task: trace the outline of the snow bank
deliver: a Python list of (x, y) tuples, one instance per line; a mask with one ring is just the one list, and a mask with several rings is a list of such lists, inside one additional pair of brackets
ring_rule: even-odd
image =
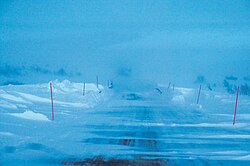
[(2, 90), (0, 92), (0, 97), (2, 98), (16, 102), (23, 103), (31, 103), (29, 102), (24, 100), (20, 97), (17, 97), (13, 95), (9, 94)]
[(175, 87), (177, 88), (174, 88), (182, 94), (186, 96), (189, 96), (193, 94), (194, 93), (194, 89), (188, 88)]
[[(45, 98), (29, 94), (25, 93), (18, 92), (18, 94), (30, 101), (34, 102), (49, 103), (51, 102), (50, 99)], [(54, 100), (54, 103), (57, 104), (64, 106), (75, 107), (83, 107), (88, 108), (88, 105), (84, 103), (78, 103), (70, 102), (66, 102)]]
[(0, 107), (3, 107), (9, 109), (17, 109), (16, 105), (13, 104), (3, 100), (0, 100)]
[(185, 103), (185, 99), (183, 95), (177, 95), (179, 96), (175, 96), (172, 98), (172, 102), (176, 103), (183, 104)]
[(44, 115), (39, 113), (35, 113), (32, 111), (27, 111), (29, 110), (25, 111), (24, 113), (9, 113), (9, 115), (24, 119), (39, 121), (49, 121), (49, 118), (48, 120), (47, 116)]
[[(97, 89), (96, 84), (92, 83), (85, 83), (85, 94), (83, 97), (83, 83), (76, 83), (65, 80), (61, 82), (57, 80), (51, 81), (53, 86), (53, 97), (55, 106), (82, 108), (92, 108), (105, 98), (104, 92), (103, 91), (104, 87), (100, 84)], [(12, 86), (13, 87), (6, 86), (0, 87), (0, 108), (9, 109), (18, 109), (27, 108), (33, 105), (41, 104), (46, 105), (49, 107), (51, 102), (50, 97), (50, 86), (48, 82), (43, 84), (28, 85)]]
[(27, 99), (34, 102), (41, 102), (50, 103), (50, 99), (44, 98), (37, 96), (25, 93), (19, 92), (18, 93), (18, 94)]
[[(68, 80), (65, 80), (61, 82), (57, 80), (53, 81), (51, 81), (53, 85), (53, 91), (56, 93), (61, 93), (65, 94), (71, 92), (69, 93), (76, 92), (82, 92), (83, 87), (83, 83), (73, 83)], [(99, 91), (104, 89), (102, 85), (98, 85), (98, 89), (96, 85), (97, 84), (91, 83), (86, 83), (85, 86), (86, 92), (91, 91), (95, 92), (99, 92)], [(49, 84), (48, 87), (49, 89)]]

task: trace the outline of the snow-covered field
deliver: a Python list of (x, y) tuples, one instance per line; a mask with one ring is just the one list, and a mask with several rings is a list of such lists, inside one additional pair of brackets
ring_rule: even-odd
[(166, 165), (207, 165), (211, 164), (222, 165), (250, 165), (250, 96), (239, 96), (236, 124), (233, 127), (233, 116), (235, 96), (220, 92), (202, 90), (199, 105), (196, 104), (198, 89), (176, 87), (174, 91), (163, 86), (153, 87), (151, 89), (134, 91), (116, 91), (100, 85), (98, 90), (95, 84), (86, 83), (86, 95), (82, 95), (83, 83), (73, 83), (66, 80), (62, 82), (53, 81), (53, 89), (55, 112), (55, 120), (51, 122), (51, 105), (49, 84), (23, 85), (16, 86), (12, 85), (0, 87), (0, 165), (56, 165), (62, 163), (71, 163), (94, 157), (101, 156), (106, 160), (111, 158), (122, 159), (158, 159), (166, 161)]

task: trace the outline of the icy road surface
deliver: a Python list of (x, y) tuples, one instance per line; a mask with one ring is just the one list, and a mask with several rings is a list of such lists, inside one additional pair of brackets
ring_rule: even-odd
[(162, 95), (153, 86), (151, 91), (131, 92), (116, 92), (102, 87), (102, 94), (92, 84), (88, 84), (90, 90), (83, 97), (81, 91), (81, 84), (65, 82), (54, 82), (55, 114), (55, 121), (51, 121), (51, 107), (49, 97), (48, 84), (29, 86), (9, 86), (1, 87), (0, 94), (0, 165), (39, 165), (84, 164), (84, 159), (88, 158), (92, 159), (100, 156), (105, 160), (116, 159), (126, 160), (137, 160), (146, 159), (143, 165), (153, 165), (149, 161), (160, 160), (159, 165), (250, 165), (250, 106), (249, 97), (240, 96), (239, 105), (236, 123), (233, 127), (233, 111), (235, 96), (224, 93), (203, 91), (200, 100), (200, 105), (195, 105), (197, 89), (177, 88), (173, 91), (162, 88)]

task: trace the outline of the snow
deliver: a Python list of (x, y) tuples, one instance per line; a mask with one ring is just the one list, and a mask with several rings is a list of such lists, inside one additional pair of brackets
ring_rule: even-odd
[[(63, 80), (65, 81), (59, 82), (57, 79), (56, 81), (52, 81), (53, 87), (54, 90), (52, 90), (56, 93), (68, 94), (69, 93), (79, 92), (79, 90), (81, 91), (83, 87), (83, 83), (72, 83), (68, 80)], [(99, 89), (97, 89), (97, 87), (95, 84), (91, 83), (85, 83), (86, 93), (87, 91), (87, 93), (91, 91), (94, 92), (98, 92), (103, 89), (103, 86), (102, 85), (98, 86)]]
[(5, 136), (13, 136), (15, 134), (8, 132), (0, 132), (0, 135)]
[[(1, 0), (0, 5), (0, 133), (0, 165), (89, 165), (86, 161), (102, 165), (120, 165), (184, 165), (190, 166), (217, 165), (250, 166), (250, 4), (250, 0), (232, 1), (227, 0), (199, 1), (195, 0), (125, 1), (120, 0), (102, 1), (53, 1), (49, 0), (37, 1), (15, 1)], [(236, 87), (240, 87), (236, 121), (233, 126)], [(52, 122), (52, 100), (53, 99), (55, 118)], [(146, 164), (144, 160), (157, 160), (159, 164), (150, 162)], [(136, 159), (144, 161), (135, 164)], [(83, 93), (83, 84), (87, 91)], [(201, 93), (197, 101), (200, 86)], [(52, 82), (52, 98), (50, 90)]]
[(232, 126), (232, 123), (203, 123), (187, 124), (178, 124), (174, 123), (172, 124), (166, 124), (166, 126), (179, 127), (207, 127), (211, 128), (215, 127), (213, 128), (217, 127), (216, 128), (220, 127), (225, 128), (232, 128), (245, 127), (249, 125), (246, 123), (238, 123), (234, 125), (236, 126)]
[(14, 104), (8, 102), (4, 100), (0, 100), (0, 106), (6, 108), (13, 109), (17, 109), (17, 106)]
[(185, 99), (184, 96), (180, 95), (176, 96), (175, 95), (172, 99), (172, 103), (173, 102), (181, 104), (184, 104), (185, 103)]
[(50, 99), (46, 98), (44, 98), (37, 96), (25, 93), (19, 92), (18, 93), (18, 94), (26, 99), (31, 101), (34, 102), (41, 102), (50, 103), (51, 102)]
[(86, 95), (82, 95), (82, 83), (76, 83), (66, 80), (61, 82), (52, 80), (55, 112), (55, 120), (51, 121), (51, 110), (50, 91), (48, 83), (43, 84), (12, 86), (0, 86), (0, 136), (1, 144), (0, 153), (1, 157), (0, 164), (5, 165), (17, 165), (22, 162), (28, 165), (49, 165), (73, 158), (78, 159), (95, 157), (99, 155), (106, 159), (115, 158), (133, 159), (138, 157), (150, 159), (159, 158), (163, 160), (168, 159), (172, 164), (183, 165), (189, 160), (196, 165), (203, 165), (201, 160), (213, 165), (228, 165), (228, 161), (236, 161), (243, 165), (250, 161), (250, 147), (249, 140), (250, 122), (249, 106), (250, 100), (248, 96), (240, 96), (238, 111), (235, 125), (233, 125), (233, 113), (234, 103), (222, 101), (233, 101), (235, 96), (220, 92), (202, 91), (199, 104), (196, 103), (198, 89), (194, 89), (176, 86), (175, 91), (168, 89), (166, 85), (161, 85), (161, 95), (156, 91), (154, 86), (147, 86), (147, 90), (138, 88), (133, 91), (118, 91), (99, 85), (99, 90), (94, 83), (86, 83)]
[(0, 92), (0, 97), (5, 99), (17, 102), (22, 103), (30, 103), (26, 101), (19, 97), (17, 97), (13, 95), (8, 94), (3, 91), (2, 92), (1, 94)]
[[(29, 94), (18, 92), (18, 94), (19, 94), (26, 99), (33, 102), (37, 102), (50, 103), (51, 101), (50, 99), (44, 98), (37, 96)], [(56, 104), (59, 104), (64, 106), (73, 107), (86, 107), (87, 109), (88, 105), (83, 103), (78, 103), (66, 102), (54, 100), (55, 105)]]
[(36, 113), (32, 111), (26, 111), (22, 113), (9, 113), (9, 115), (24, 119), (39, 121), (49, 121), (49, 119), (47, 118), (48, 117), (40, 113)]

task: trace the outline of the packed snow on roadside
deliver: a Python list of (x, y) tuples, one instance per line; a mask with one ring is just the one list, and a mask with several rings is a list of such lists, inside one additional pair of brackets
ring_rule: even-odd
[(25, 112), (21, 113), (9, 113), (9, 115), (13, 115), (12, 116), (24, 119), (34, 120), (41, 121), (49, 121), (48, 117), (47, 119), (47, 116), (44, 115), (39, 113), (36, 113), (32, 111), (26, 110)]

